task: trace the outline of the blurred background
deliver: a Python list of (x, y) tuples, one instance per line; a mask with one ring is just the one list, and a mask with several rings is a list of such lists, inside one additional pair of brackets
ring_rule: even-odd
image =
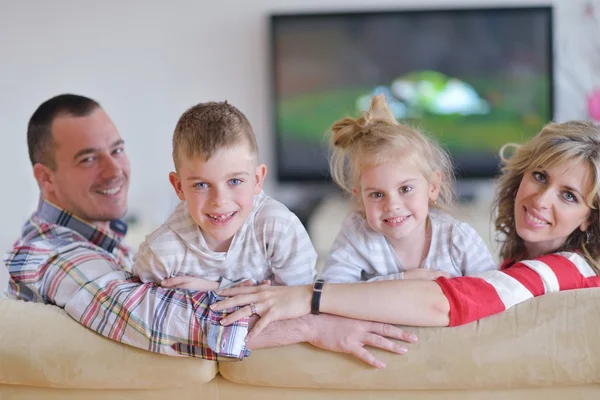
[[(546, 120), (587, 119), (594, 115), (593, 94), (600, 86), (600, 1), (575, 0), (535, 1), (379, 0), (264, 0), (215, 2), (194, 0), (14, 1), (0, 0), (0, 180), (5, 188), (0, 211), (0, 249), (4, 252), (18, 235), (21, 226), (37, 204), (38, 192), (27, 156), (26, 125), (36, 107), (51, 96), (68, 92), (89, 96), (100, 102), (114, 121), (125, 140), (132, 167), (129, 218), (136, 223), (131, 226), (130, 243), (135, 246), (170, 214), (177, 201), (167, 178), (172, 169), (171, 136), (178, 117), (187, 107), (202, 101), (227, 100), (245, 112), (255, 130), (260, 148), (260, 157), (269, 167), (265, 190), (300, 214), (321, 254), (326, 251), (346, 211), (344, 200), (323, 181), (321, 169), (298, 174), (297, 165), (286, 164), (286, 152), (296, 153), (295, 137), (316, 135), (311, 146), (322, 146), (321, 133), (335, 118), (361, 110), (369, 96), (383, 91), (394, 99), (399, 117), (410, 118), (434, 133), (449, 133), (440, 139), (460, 150), (460, 133), (472, 129), (448, 115), (425, 123), (418, 118), (448, 104), (441, 101), (433, 105), (431, 98), (411, 98), (411, 86), (421, 81), (445, 91), (451, 79), (469, 93), (466, 102), (478, 130), (485, 130), (494, 146), (533, 135)], [(381, 30), (368, 28), (368, 23), (341, 22), (339, 30), (331, 29), (331, 21), (311, 22), (280, 19), (277, 43), (270, 27), (270, 15), (303, 13), (497, 7), (554, 7), (550, 25), (539, 19), (531, 30), (521, 20), (519, 29), (507, 30), (513, 20), (504, 21), (501, 30), (488, 26), (485, 21), (475, 22), (486, 37), (458, 49), (461, 35), (441, 45), (436, 38), (442, 33), (425, 29), (414, 23), (411, 29), (384, 30), (385, 22), (369, 22)], [(517, 123), (481, 127), (489, 122), (506, 82), (490, 77), (505, 53), (484, 52), (489, 46), (501, 48), (511, 41), (520, 43), (520, 60), (525, 67), (520, 85), (526, 85), (538, 98), (504, 97), (505, 103), (522, 116)], [(457, 213), (472, 223), (489, 243), (493, 242), (489, 227), (493, 181), (489, 172), (478, 174), (474, 168), (461, 183), (470, 194)], [(371, 61), (392, 59), (402, 63), (404, 55), (422, 51), (425, 55), (404, 70), (385, 72), (380, 86), (368, 62), (351, 62), (357, 55), (330, 63), (323, 69), (299, 61), (331, 54), (327, 47), (317, 48), (324, 37), (346, 48), (369, 49)], [(325, 79), (340, 78), (352, 93), (342, 96), (348, 104), (336, 108), (326, 103), (340, 93), (298, 98), (307, 74)], [(422, 61), (442, 52), (455, 57), (458, 66), (450, 71), (433, 70)], [(315, 166), (310, 157), (324, 158), (312, 147), (300, 159), (301, 166)], [(307, 102), (332, 112), (316, 115), (301, 108)], [(369, 45), (391, 35), (399, 48)], [(459, 32), (463, 22), (445, 28)], [(469, 40), (469, 30), (462, 30), (463, 40)], [(491, 149), (484, 158), (494, 158), (495, 149)], [(354, 31), (356, 36), (340, 37), (347, 31)], [(414, 45), (430, 39), (430, 46)], [(325, 26), (329, 34), (319, 36)], [(473, 71), (470, 80), (464, 70)], [(464, 142), (472, 144), (474, 135)]]

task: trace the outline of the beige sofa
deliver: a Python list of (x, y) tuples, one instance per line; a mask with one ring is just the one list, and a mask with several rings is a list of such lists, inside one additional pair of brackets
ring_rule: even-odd
[(215, 363), (197, 359), (161, 356), (110, 341), (81, 326), (57, 307), (12, 300), (0, 300), (0, 400), (23, 399), (259, 399), (279, 398), (290, 399), (350, 399), (354, 398), (391, 399), (600, 399), (600, 289), (587, 289), (549, 295), (526, 302), (502, 314), (457, 328), (413, 328), (420, 338), (405, 357), (377, 351), (389, 366), (384, 370), (376, 370), (346, 355), (323, 351), (304, 344), (255, 351), (244, 361)]

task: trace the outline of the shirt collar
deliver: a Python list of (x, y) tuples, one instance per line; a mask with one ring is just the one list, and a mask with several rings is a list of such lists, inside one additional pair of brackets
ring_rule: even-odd
[(119, 244), (127, 232), (127, 225), (123, 220), (117, 219), (110, 222), (110, 232), (89, 223), (49, 202), (45, 200), (42, 200), (37, 211), (37, 215), (47, 222), (65, 227), (78, 233), (94, 244), (103, 248), (109, 252), (112, 252), (115, 246)]

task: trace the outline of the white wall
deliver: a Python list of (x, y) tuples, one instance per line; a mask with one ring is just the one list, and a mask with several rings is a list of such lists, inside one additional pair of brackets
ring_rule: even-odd
[[(156, 226), (166, 215), (175, 201), (166, 177), (171, 168), (170, 143), (172, 130), (178, 117), (188, 106), (201, 101), (227, 99), (245, 112), (255, 127), (264, 160), (274, 169), (271, 139), (268, 129), (267, 16), (272, 11), (369, 9), (512, 5), (544, 5), (552, 1), (480, 0), (476, 1), (436, 0), (366, 0), (360, 3), (352, 0), (253, 0), (219, 1), (179, 0), (175, 1), (127, 0), (82, 1), (78, 0), (0, 0), (0, 181), (4, 188), (0, 210), (0, 252), (7, 248), (17, 235), (21, 225), (36, 204), (37, 193), (27, 156), (26, 143), (26, 124), (34, 109), (43, 101), (56, 94), (70, 92), (86, 95), (99, 100), (112, 117), (126, 140), (133, 170), (130, 198), (131, 210), (140, 214), (149, 227)], [(273, 172), (266, 188), (277, 196)]]

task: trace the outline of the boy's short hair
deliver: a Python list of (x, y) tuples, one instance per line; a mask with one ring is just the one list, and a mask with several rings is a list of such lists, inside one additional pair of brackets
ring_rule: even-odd
[(244, 114), (234, 106), (225, 102), (212, 102), (200, 103), (186, 110), (178, 120), (173, 137), (173, 158), (176, 170), (183, 157), (190, 158), (198, 156), (205, 160), (209, 159), (220, 149), (233, 146), (245, 140), (254, 154), (258, 154), (258, 148), (255, 136), (250, 123)]

